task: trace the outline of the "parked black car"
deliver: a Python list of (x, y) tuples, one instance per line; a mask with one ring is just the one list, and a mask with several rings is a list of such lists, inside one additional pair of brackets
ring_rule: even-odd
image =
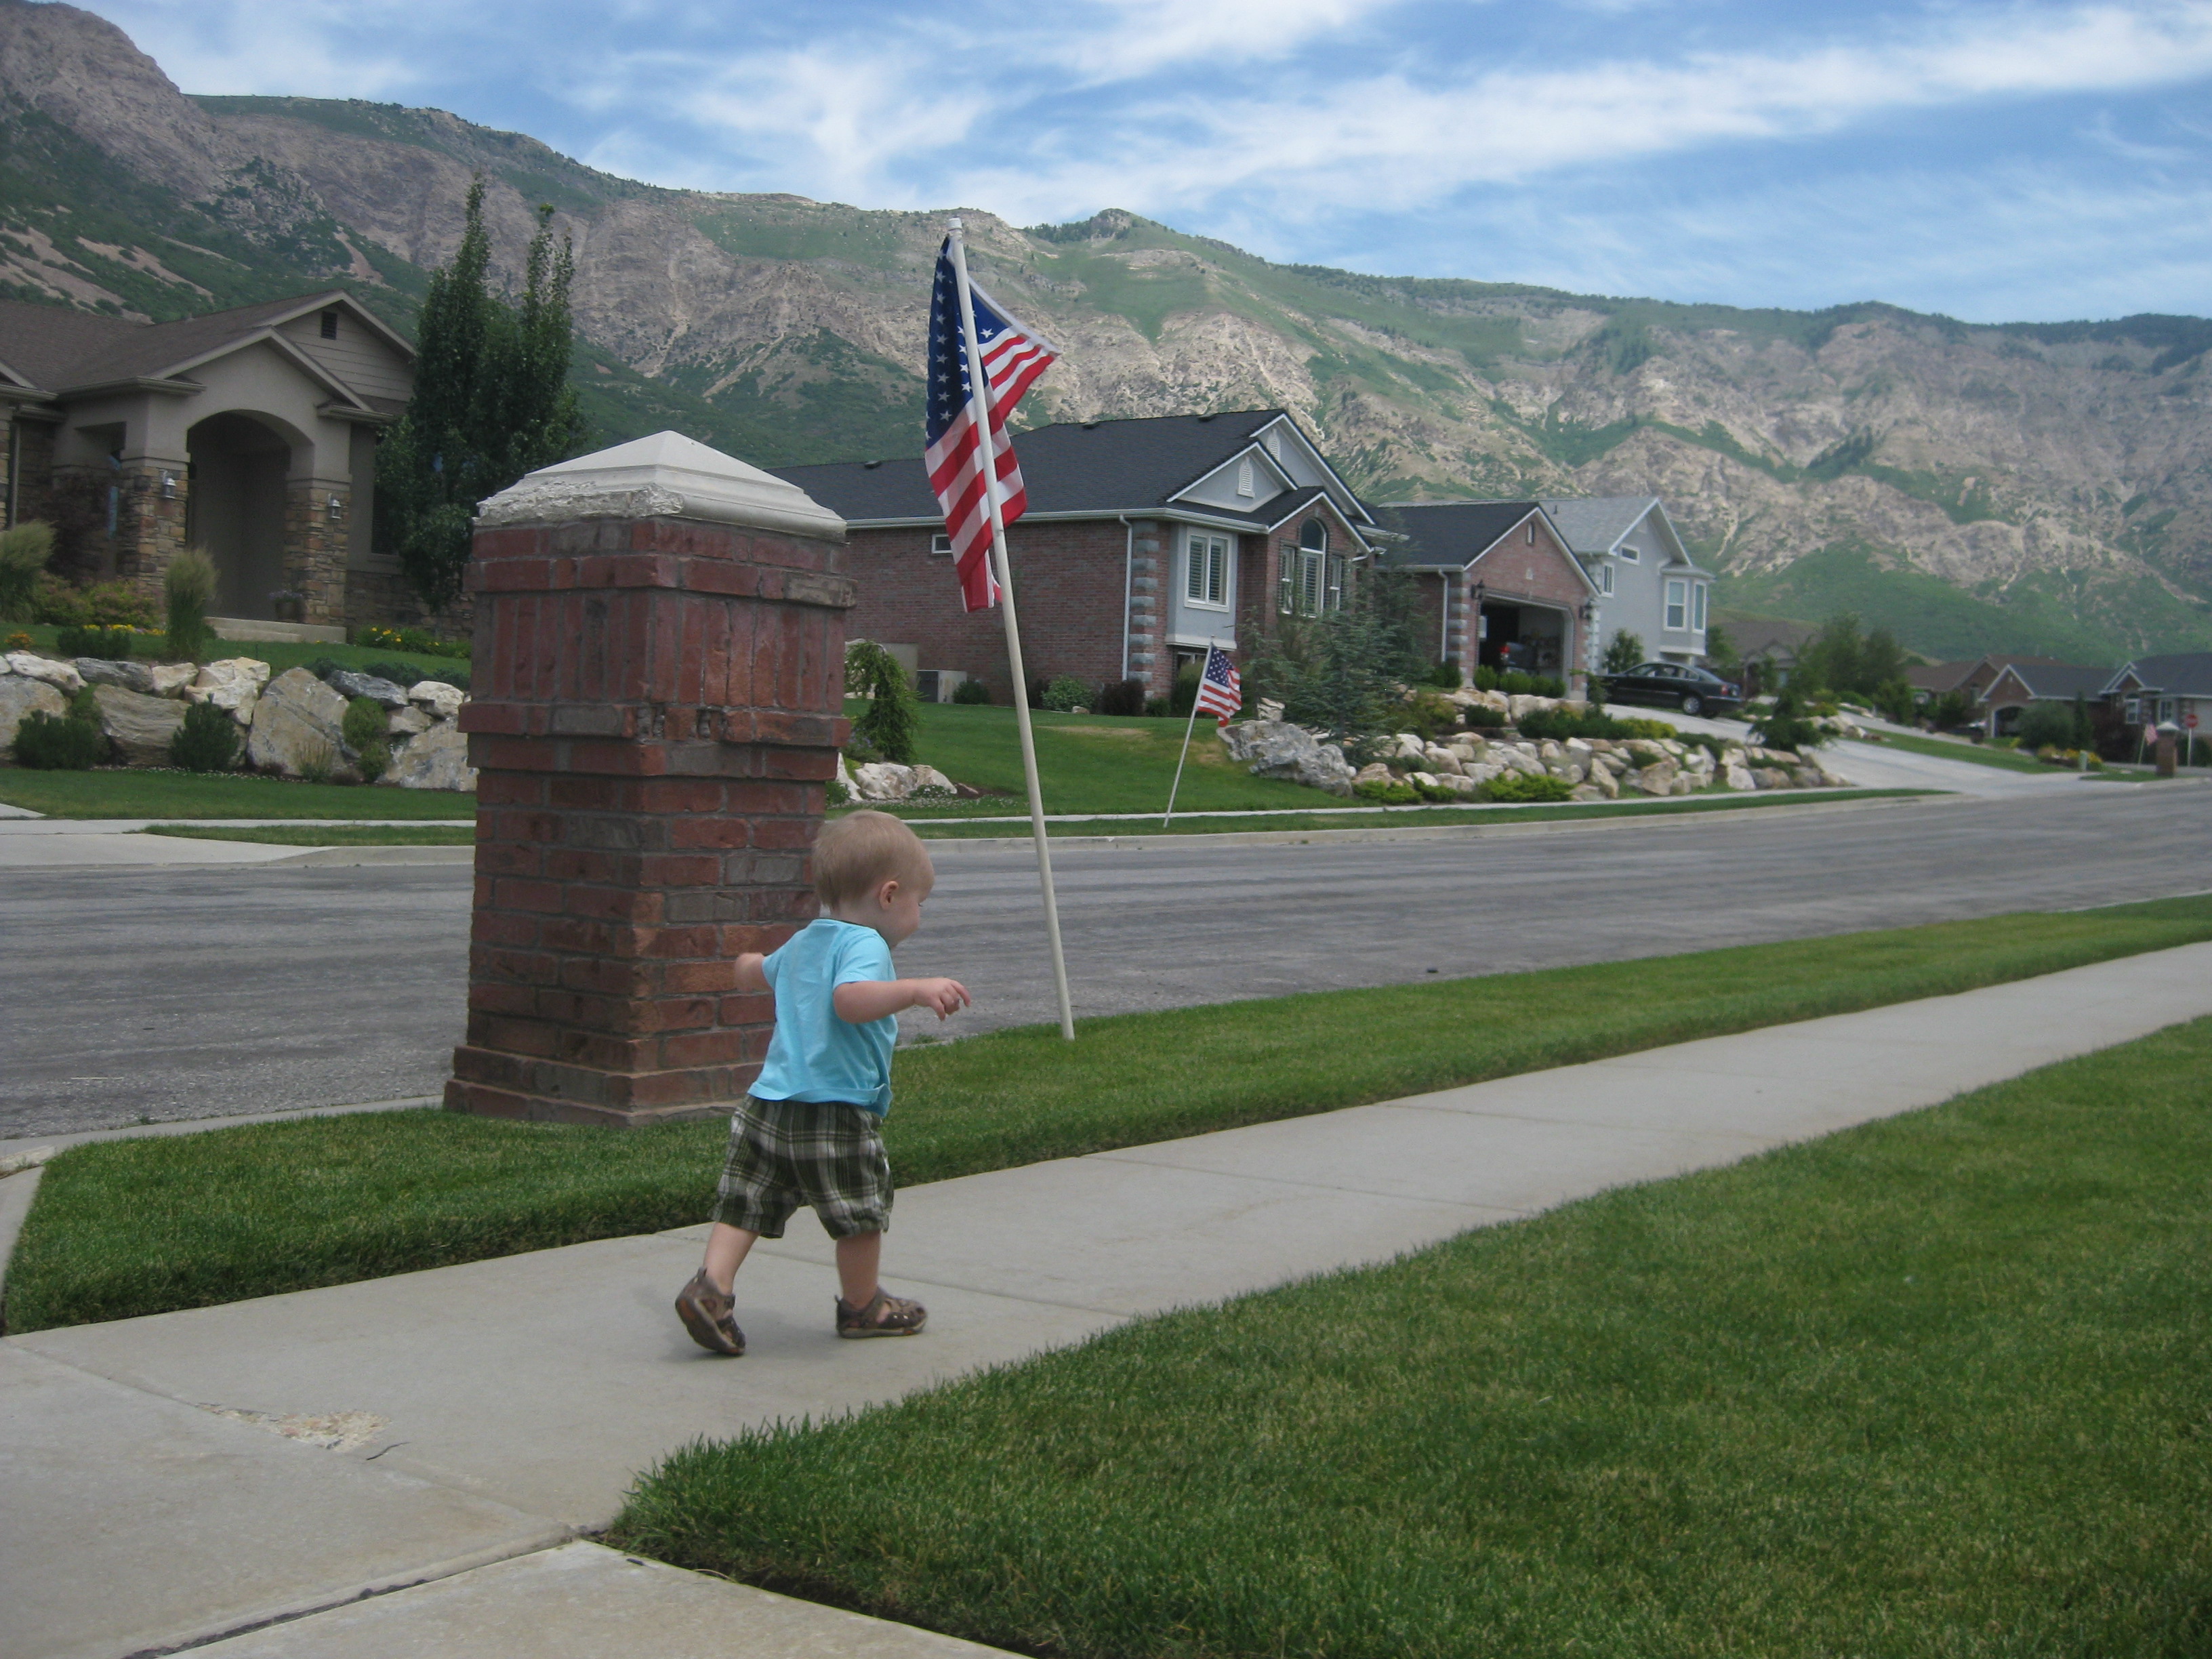
[(1627, 673), (1607, 678), (1608, 700), (1673, 707), (1691, 716), (1738, 708), (1743, 701), (1741, 685), (1727, 681), (1703, 668), (1665, 662), (1645, 662)]

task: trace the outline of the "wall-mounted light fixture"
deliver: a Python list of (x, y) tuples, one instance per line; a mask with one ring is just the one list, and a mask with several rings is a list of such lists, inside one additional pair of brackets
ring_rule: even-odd
[(176, 499), (178, 481), (177, 475), (173, 471), (165, 470), (160, 473), (159, 493), (162, 499), (172, 500)]
[(326, 514), (329, 520), (334, 522), (343, 520), (345, 514), (345, 503), (343, 498), (334, 494), (327, 498)]

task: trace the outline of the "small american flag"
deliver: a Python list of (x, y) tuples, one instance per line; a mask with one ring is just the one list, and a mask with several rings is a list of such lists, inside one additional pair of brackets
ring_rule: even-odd
[[(945, 518), (966, 608), (971, 612), (995, 605), (999, 590), (990, 561), (991, 526), (975, 402), (965, 349), (950, 237), (940, 250), (933, 293), (928, 348), (926, 467)], [(990, 447), (1000, 488), (1001, 522), (1011, 526), (1026, 508), (1025, 488), (1005, 423), (1025, 391), (1056, 358), (1057, 351), (1039, 335), (1014, 320), (972, 282), (969, 288), (975, 331), (990, 392)]]
[(1241, 678), (1229, 655), (1218, 646), (1210, 646), (1194, 707), (1196, 712), (1212, 714), (1219, 725), (1224, 726), (1242, 707)]

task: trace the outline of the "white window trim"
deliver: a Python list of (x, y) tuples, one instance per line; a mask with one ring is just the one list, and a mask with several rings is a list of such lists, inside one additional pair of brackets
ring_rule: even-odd
[(1692, 598), (1692, 628), (1693, 632), (1704, 633), (1707, 627), (1709, 585), (1702, 582), (1693, 584)]
[(1614, 572), (1611, 560), (1601, 560), (1599, 571), (1601, 593), (1607, 598), (1614, 594)]
[(929, 551), (932, 556), (951, 556), (952, 550), (951, 537), (946, 532), (939, 532), (932, 536)]
[[(1182, 602), (1188, 609), (1227, 612), (1231, 608), (1231, 543), (1227, 537), (1192, 532), (1185, 538), (1185, 568)], [(1208, 575), (1218, 574), (1220, 599), (1192, 597), (1194, 587), (1212, 587), (1212, 580), (1201, 580), (1201, 558), (1209, 558), (1217, 550), (1219, 555), (1218, 572), (1205, 572)]]
[(1665, 582), (1662, 617), (1662, 626), (1666, 631), (1675, 632), (1687, 631), (1689, 582), (1683, 579), (1671, 579)]
[(1627, 562), (1640, 562), (1640, 550), (1632, 544), (1623, 542), (1615, 550), (1617, 556)]

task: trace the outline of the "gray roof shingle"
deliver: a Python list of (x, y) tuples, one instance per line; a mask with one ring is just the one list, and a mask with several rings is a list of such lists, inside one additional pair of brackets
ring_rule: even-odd
[(1431, 502), (1399, 504), (1376, 509), (1384, 527), (1407, 538), (1385, 552), (1383, 562), (1393, 567), (1466, 566), (1530, 514), (1541, 509), (1534, 499), (1509, 501)]
[(0, 300), (0, 358), (49, 391), (156, 376), (324, 299), (343, 297), (334, 290), (327, 294), (301, 295), (159, 324), (137, 323), (57, 306)]

